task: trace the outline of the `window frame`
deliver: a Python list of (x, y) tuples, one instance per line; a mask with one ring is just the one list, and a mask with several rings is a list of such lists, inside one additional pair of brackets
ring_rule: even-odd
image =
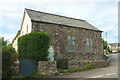
[(90, 52), (93, 53), (93, 41), (91, 37), (90, 40)]
[[(71, 35), (69, 34), (67, 38), (67, 46), (67, 51), (71, 52), (75, 52), (76, 50), (76, 44), (75, 39), (75, 35)], [(73, 44), (73, 39), (72, 38), (74, 37), (74, 46)], [(73, 45), (75, 48), (73, 51)], [(69, 40), (70, 40), (70, 45), (69, 45)], [(70, 46), (70, 48), (72, 49), (69, 49), (69, 46)], [(69, 38), (68, 40), (69, 37), (70, 35), (70, 39)]]
[(72, 49), (74, 52), (76, 47), (75, 46), (75, 36), (73, 34), (72, 39)]
[(89, 45), (90, 47), (89, 42), (89, 38), (87, 36), (86, 40), (87, 48), (87, 53), (91, 52), (90, 51)]
[(67, 39), (68, 39), (68, 44), (67, 47), (68, 45), (68, 50), (71, 50), (71, 35), (69, 35)]

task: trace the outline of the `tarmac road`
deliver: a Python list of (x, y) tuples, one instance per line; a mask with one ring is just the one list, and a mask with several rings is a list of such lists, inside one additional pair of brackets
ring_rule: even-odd
[(118, 54), (120, 55), (120, 53), (114, 53), (113, 53), (109, 55), (110, 62), (111, 62), (110, 66), (102, 68), (92, 69), (87, 71), (77, 72), (65, 75), (62, 75), (54, 76), (54, 78), (83, 78), (81, 79), (86, 78), (118, 78)]

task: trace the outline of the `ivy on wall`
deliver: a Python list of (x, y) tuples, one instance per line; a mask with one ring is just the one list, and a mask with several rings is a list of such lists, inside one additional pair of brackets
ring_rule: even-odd
[(48, 49), (50, 45), (50, 36), (47, 34), (43, 32), (34, 32), (36, 31), (32, 32), (28, 34), (22, 36), (18, 38), (18, 54), (19, 58), (24, 59), (31, 59), (37, 61), (45, 61), (49, 60), (48, 57), (48, 53), (49, 55)]

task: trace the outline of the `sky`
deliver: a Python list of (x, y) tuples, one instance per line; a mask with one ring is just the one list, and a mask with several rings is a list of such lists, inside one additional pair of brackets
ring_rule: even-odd
[(88, 22), (99, 29), (103, 31), (102, 36), (106, 41), (106, 31), (107, 33), (107, 40), (109, 43), (113, 43), (118, 42), (118, 0), (1, 0), (0, 3), (0, 37), (2, 36), (6, 38), (4, 39), (9, 39), (9, 40), (11, 43), (16, 34), (19, 29), (20, 31), (20, 27), (21, 27), (24, 10), (26, 8), (37, 10), (49, 13), (56, 14), (69, 17), (86, 20)]

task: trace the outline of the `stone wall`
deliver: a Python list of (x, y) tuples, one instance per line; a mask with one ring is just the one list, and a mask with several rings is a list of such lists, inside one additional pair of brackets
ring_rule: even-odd
[[(51, 44), (54, 50), (54, 54), (55, 60), (63, 58), (65, 58), (69, 60), (77, 60), (75, 59), (82, 60), (101, 60), (102, 58), (102, 43), (101, 32), (99, 31), (92, 30), (86, 29), (75, 27), (68, 26), (64, 25), (54, 24), (50, 23), (38, 22), (33, 21), (32, 23), (32, 27), (33, 31), (43, 32), (41, 31), (43, 31), (49, 34), (50, 34), (51, 38)], [(75, 38), (75, 47), (76, 47), (75, 51), (69, 51), (68, 48), (68, 37), (69, 35), (73, 36), (74, 34)], [(87, 52), (87, 45), (86, 40), (87, 36), (88, 38), (92, 38), (93, 52), (92, 54), (88, 53)]]
[(95, 60), (97, 61), (90, 60), (87, 60), (83, 61), (68, 61), (68, 69), (77, 69), (87, 67), (85, 66), (89, 63), (91, 63), (92, 67), (95, 67), (93, 68), (98, 67), (104, 67), (109, 65), (109, 62), (108, 62), (104, 60)]
[(54, 74), (58, 72), (57, 70), (56, 61), (39, 61), (38, 64), (38, 72), (40, 72), (40, 74), (45, 75), (50, 75)]

